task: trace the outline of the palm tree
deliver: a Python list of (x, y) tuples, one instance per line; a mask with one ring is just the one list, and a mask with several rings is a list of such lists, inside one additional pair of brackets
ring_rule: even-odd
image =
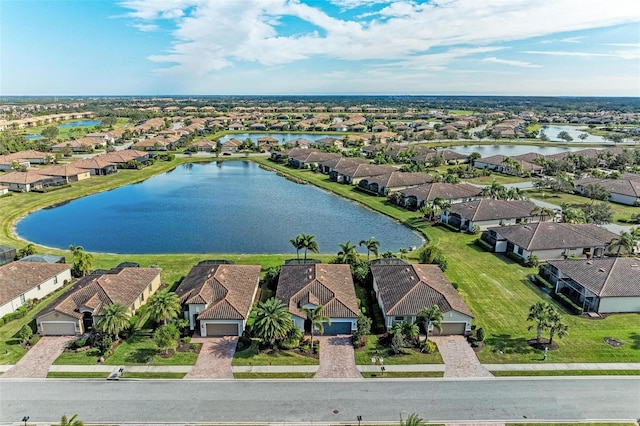
[(568, 334), (568, 326), (564, 322), (562, 317), (559, 312), (555, 309), (551, 307), (551, 309), (549, 312), (549, 319), (548, 323), (549, 327), (549, 345), (551, 345), (553, 341), (554, 335), (557, 335), (560, 339)]
[(296, 250), (296, 257), (299, 261), (299, 250), (303, 248), (303, 234), (298, 234), (294, 239), (290, 239), (290, 243), (293, 245)]
[(66, 414), (61, 417), (60, 426), (84, 426), (84, 422), (78, 419), (78, 415), (76, 412), (71, 418), (67, 418)]
[(356, 246), (351, 244), (350, 239), (343, 244), (339, 244), (340, 250), (337, 255), (338, 255), (338, 259), (340, 263), (345, 263), (352, 264), (357, 262), (357, 255)]
[(181, 303), (180, 299), (176, 293), (170, 292), (167, 290), (157, 292), (157, 293), (150, 297), (147, 304), (148, 313), (153, 320), (157, 322), (163, 322), (164, 325), (167, 325), (169, 320), (176, 318), (181, 310)]
[(305, 312), (307, 320), (310, 321), (311, 346), (311, 350), (313, 353), (314, 345), (314, 335), (316, 328), (319, 334), (324, 334), (324, 322), (331, 324), (331, 319), (323, 314), (322, 313), (323, 306), (321, 305), (314, 308), (301, 308), (302, 311)]
[(402, 322), (395, 324), (391, 331), (392, 334), (401, 333), (405, 340), (410, 341), (415, 341), (419, 336), (419, 329), (416, 323), (406, 321), (402, 321)]
[(83, 246), (78, 246), (70, 245), (68, 249), (72, 252), (73, 262), (73, 270), (75, 270), (80, 277), (87, 275), (92, 269), (93, 255), (90, 253), (85, 252)]
[(109, 305), (105, 308), (100, 319), (96, 325), (97, 329), (113, 337), (117, 338), (119, 333), (126, 329), (129, 325), (130, 320), (127, 307), (120, 303), (115, 302)]
[(311, 250), (314, 253), (319, 253), (319, 248), (317, 243), (315, 240), (315, 235), (313, 235), (301, 234), (302, 240), (302, 249), (303, 247), (305, 251), (304, 254), (304, 259), (306, 262), (307, 256), (307, 250)]
[(268, 341), (270, 346), (273, 347), (276, 341), (284, 339), (294, 325), (286, 306), (278, 299), (273, 297), (263, 302), (260, 302), (255, 309), (255, 318), (253, 326), (253, 331), (255, 336), (263, 341)]
[(429, 332), (429, 328), (432, 326), (442, 333), (442, 324), (441, 324), (443, 317), (438, 305), (434, 304), (431, 309), (426, 307), (419, 312), (417, 316), (418, 320), (424, 323), (425, 332), (426, 336), (426, 341), (428, 341)]
[(531, 305), (527, 321), (536, 321), (536, 340), (539, 345), (541, 339), (541, 335), (543, 330), (549, 328), (549, 314), (552, 307), (546, 302), (538, 302), (532, 305)]
[(426, 426), (427, 424), (424, 420), (415, 413), (413, 413), (405, 420), (403, 420), (401, 416), (400, 421), (400, 426)]
[(33, 243), (29, 243), (23, 248), (19, 250), (18, 255), (19, 258), (24, 258), (24, 257), (32, 255), (36, 253), (36, 249), (34, 244)]
[(620, 257), (623, 247), (627, 254), (631, 255), (633, 252), (635, 244), (635, 240), (633, 235), (629, 232), (625, 231), (622, 231), (619, 237), (612, 239), (608, 247), (609, 251), (616, 247), (617, 247), (617, 251), (616, 256)]
[(367, 249), (367, 260), (371, 259), (370, 258), (370, 253), (373, 253), (376, 257), (377, 258), (379, 254), (379, 250), (380, 242), (378, 241), (372, 236), (367, 240), (361, 240), (359, 244), (359, 246), (365, 245)]

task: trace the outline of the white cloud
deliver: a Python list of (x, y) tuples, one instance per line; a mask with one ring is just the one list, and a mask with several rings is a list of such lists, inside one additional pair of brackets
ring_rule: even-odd
[[(465, 56), (496, 50), (495, 44), (573, 31), (637, 22), (640, 15), (640, 3), (626, 0), (610, 0), (606, 3), (593, 0), (485, 0), (480, 6), (476, 0), (435, 0), (428, 2), (406, 1), (392, 2), (376, 0), (332, 0), (332, 4), (345, 8), (386, 4), (372, 19), (353, 18), (349, 20), (330, 15), (322, 9), (322, 3), (309, 0), (154, 0), (124, 0), (121, 5), (130, 10), (129, 17), (154, 25), (159, 20), (169, 20), (175, 24), (173, 44), (148, 59), (167, 64), (183, 75), (202, 75), (246, 62), (251, 62), (270, 67), (320, 57), (351, 61), (371, 60), (387, 66), (406, 66), (416, 68), (440, 67)], [(307, 27), (294, 33), (281, 31), (281, 21), (291, 18), (306, 22)], [(505, 66), (536, 67), (526, 62), (500, 60)], [(565, 43), (577, 43), (581, 37), (562, 38)], [(623, 57), (630, 53), (618, 52)]]
[(513, 60), (500, 59), (496, 57), (487, 57), (482, 60), (483, 62), (487, 62), (500, 64), (518, 67), (535, 68), (539, 68), (542, 66), (523, 61)]
[(158, 26), (155, 24), (149, 24), (137, 23), (135, 24), (131, 24), (131, 26), (137, 29), (142, 32), (152, 32), (158, 30)]
[(628, 50), (624, 51), (617, 51), (605, 53), (591, 52), (567, 51), (525, 51), (524, 53), (537, 55), (560, 56), (574, 57), (597, 58), (611, 58), (631, 60), (640, 58), (640, 51), (636, 50)]

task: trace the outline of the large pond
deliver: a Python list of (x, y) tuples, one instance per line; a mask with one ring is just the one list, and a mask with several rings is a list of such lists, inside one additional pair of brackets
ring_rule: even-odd
[(101, 124), (101, 121), (97, 120), (84, 120), (80, 121), (75, 121), (62, 124), (56, 127), (61, 128), (67, 128), (80, 127), (95, 126)]
[(316, 134), (284, 133), (237, 133), (235, 134), (227, 134), (219, 139), (220, 142), (225, 142), (234, 138), (244, 142), (248, 138), (255, 142), (258, 138), (265, 137), (273, 137), (278, 139), (279, 143), (283, 144), (291, 140), (300, 138), (312, 141), (328, 137), (338, 138), (344, 135), (328, 134)]
[[(200, 164), (185, 164), (172, 171), (149, 179), (144, 182), (89, 196), (55, 207), (38, 211), (22, 219), (17, 225), (17, 233), (27, 240), (51, 247), (66, 248), (71, 244), (84, 246), (88, 251), (125, 253), (296, 253), (288, 240), (300, 233), (315, 234), (321, 253), (337, 253), (340, 244), (350, 239), (353, 245), (372, 236), (381, 242), (380, 252), (422, 245), (422, 239), (409, 229), (385, 217), (310, 185), (297, 184), (262, 169), (252, 162), (235, 161)], [(364, 247), (358, 250), (366, 254)]]
[[(584, 126), (554, 125), (543, 125), (540, 130), (542, 132), (548, 137), (550, 141), (559, 142), (565, 142), (557, 136), (559, 133), (565, 131), (574, 139), (570, 143), (602, 143), (606, 142), (603, 137), (587, 133), (588, 127)], [(585, 139), (581, 139), (580, 135), (586, 135)]]

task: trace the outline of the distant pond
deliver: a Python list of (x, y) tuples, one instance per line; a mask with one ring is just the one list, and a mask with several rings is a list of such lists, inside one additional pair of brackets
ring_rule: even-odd
[[(18, 222), (16, 232), (25, 239), (47, 246), (66, 249), (70, 244), (83, 246), (88, 251), (119, 253), (291, 253), (295, 257), (295, 251), (288, 241), (300, 233), (315, 234), (321, 253), (337, 253), (339, 244), (351, 240), (352, 245), (373, 236), (381, 242), (380, 252), (422, 245), (420, 236), (395, 221), (311, 185), (300, 185), (260, 168), (253, 162), (233, 161), (181, 165), (174, 170), (154, 177), (140, 183), (89, 196), (31, 214)], [(359, 247), (359, 252), (366, 254), (364, 247)]]
[(562, 152), (583, 150), (584, 148), (579, 147), (559, 147), (549, 146), (527, 145), (512, 144), (510, 145), (471, 145), (453, 146), (440, 149), (446, 149), (467, 155), (476, 152), (480, 153), (482, 157), (486, 157), (496, 155), (515, 156), (533, 152), (543, 155), (550, 155)]
[(102, 122), (98, 120), (83, 120), (79, 121), (75, 121), (62, 124), (56, 127), (61, 128), (67, 128), (80, 127), (95, 126), (101, 124)]

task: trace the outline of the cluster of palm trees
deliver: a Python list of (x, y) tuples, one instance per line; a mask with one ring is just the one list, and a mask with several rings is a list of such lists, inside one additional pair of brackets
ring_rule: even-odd
[(405, 321), (395, 324), (390, 331), (392, 338), (392, 346), (404, 346), (404, 342), (417, 342), (419, 335), (419, 328), (418, 324), (422, 324), (424, 326), (426, 338), (424, 342), (428, 342), (430, 329), (437, 329), (440, 333), (442, 330), (442, 324), (443, 316), (438, 305), (435, 304), (431, 307), (425, 307), (416, 315), (416, 322), (411, 322)]
[(435, 219), (440, 213), (447, 210), (451, 207), (451, 203), (441, 197), (435, 197), (430, 204), (426, 202), (420, 209), (420, 211), (423, 215), (431, 221)]
[[(557, 335), (560, 339), (568, 334), (568, 328), (562, 316), (555, 307), (546, 302), (537, 302), (530, 307), (528, 318), (526, 320), (535, 322), (536, 334), (536, 343), (540, 345), (542, 337), (542, 333), (545, 329), (549, 331), (549, 338), (548, 343), (550, 346), (553, 342), (553, 338)], [(529, 329), (533, 328), (532, 325)]]
[(640, 241), (640, 227), (636, 227), (628, 231), (622, 231), (619, 237), (613, 239), (610, 243), (607, 249), (611, 255), (615, 250), (615, 255), (619, 256), (623, 255), (632, 256), (636, 247)]
[(508, 188), (500, 184), (494, 179), (491, 185), (483, 187), (482, 192), (482, 196), (493, 199), (508, 200), (518, 200), (522, 199), (519, 189), (514, 187)]
[[(301, 233), (294, 238), (290, 239), (290, 242), (296, 250), (296, 257), (299, 261), (300, 257), (299, 254), (300, 250), (304, 249), (304, 260), (307, 261), (307, 252), (319, 253), (319, 247), (315, 239), (315, 235)], [(343, 244), (339, 244), (340, 250), (338, 251), (336, 259), (337, 263), (343, 263), (354, 264), (358, 262), (358, 257), (357, 246), (351, 243), (350, 239)], [(370, 255), (372, 254), (377, 258), (379, 255), (380, 242), (372, 236), (368, 239), (359, 241), (359, 246), (364, 246), (367, 250), (367, 260), (370, 260)]]

